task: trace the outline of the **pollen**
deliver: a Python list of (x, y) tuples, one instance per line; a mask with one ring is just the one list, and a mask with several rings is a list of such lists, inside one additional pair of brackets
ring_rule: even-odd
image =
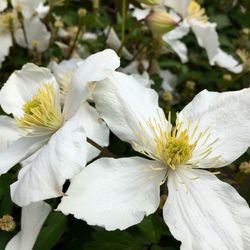
[(193, 146), (189, 144), (189, 138), (186, 132), (187, 131), (185, 131), (181, 133), (179, 137), (173, 136), (175, 135), (170, 135), (167, 141), (166, 145), (160, 143), (158, 146), (162, 152), (161, 153), (162, 158), (164, 162), (173, 169), (176, 169), (176, 166), (180, 165), (183, 163), (187, 162), (192, 156), (192, 154)]
[(21, 128), (30, 132), (36, 133), (39, 132), (44, 132), (51, 133), (55, 131), (60, 128), (63, 122), (63, 117), (60, 109), (60, 105), (56, 101), (56, 94), (54, 86), (51, 84), (47, 83), (37, 90), (37, 91), (31, 100), (27, 102), (23, 105), (23, 109), (24, 115), (21, 117), (16, 119), (17, 125)]
[(189, 5), (188, 8), (188, 18), (191, 19), (189, 18), (194, 18), (202, 22), (206, 23), (208, 20), (208, 18), (205, 13), (205, 9), (200, 6), (196, 1), (192, 0)]

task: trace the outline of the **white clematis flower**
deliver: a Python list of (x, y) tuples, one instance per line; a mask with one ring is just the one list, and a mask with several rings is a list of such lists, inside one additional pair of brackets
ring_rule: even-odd
[[(250, 248), (250, 209), (245, 200), (229, 185), (220, 181), (215, 175), (202, 169), (207, 168), (219, 168), (231, 163), (247, 150), (250, 144), (250, 116), (249, 112), (250, 104), (250, 89), (232, 92), (222, 93), (203, 91), (194, 98), (179, 115), (175, 126), (165, 116), (162, 110), (158, 106), (158, 97), (155, 91), (144, 87), (133, 78), (114, 71), (107, 79), (96, 84), (94, 95), (97, 109), (110, 128), (119, 138), (132, 144), (133, 148), (152, 160), (139, 157), (131, 157), (118, 159), (110, 158), (102, 158), (94, 162), (73, 178), (70, 186), (58, 209), (65, 214), (73, 214), (76, 218), (86, 220), (89, 224), (103, 226), (108, 230), (124, 229), (140, 222), (145, 215), (149, 215), (157, 210), (160, 200), (160, 185), (167, 182), (169, 194), (163, 210), (164, 219), (175, 238), (182, 242), (182, 249), (236, 249), (241, 250)], [(239, 121), (241, 125), (239, 130)]]
[(5, 112), (14, 116), (14, 119), (2, 117), (5, 123), (0, 126), (3, 133), (8, 129), (8, 133), (2, 134), (4, 147), (0, 153), (0, 174), (6, 173), (10, 168), (19, 162), (33, 156), (31, 161), (21, 170), (18, 177), (18, 181), (11, 185), (11, 196), (14, 202), (20, 206), (25, 206), (32, 202), (60, 196), (62, 195), (62, 187), (66, 179), (70, 179), (84, 167), (87, 160), (95, 156), (100, 152), (92, 151), (88, 152), (89, 147), (86, 141), (86, 136), (94, 139), (98, 138), (106, 146), (108, 142), (108, 130), (100, 119), (96, 111), (86, 103), (83, 94), (88, 92), (87, 87), (88, 82), (104, 79), (119, 66), (119, 59), (115, 52), (111, 50), (106, 50), (91, 56), (84, 61), (79, 68), (80, 74), (77, 70), (74, 79), (80, 78), (80, 82), (71, 85), (65, 100), (65, 104), (61, 105), (60, 96), (59, 85), (53, 75), (48, 69), (39, 67), (33, 64), (27, 64), (19, 71), (14, 72), (0, 91), (0, 104)]
[(5, 249), (6, 250), (32, 250), (41, 229), (47, 217), (51, 210), (51, 206), (44, 202), (35, 202), (37, 203), (33, 203), (28, 206), (22, 208), (21, 227), (21, 231), (10, 240), (7, 245)]
[[(183, 63), (188, 62), (187, 53), (187, 48), (185, 44), (178, 40), (187, 35), (191, 27), (197, 39), (199, 45), (206, 50), (208, 56), (209, 62), (212, 66), (216, 64), (231, 71), (235, 73), (240, 73), (242, 70), (242, 65), (239, 65), (238, 61), (220, 49), (220, 45), (218, 35), (216, 31), (216, 23), (212, 23), (208, 21), (208, 17), (205, 15), (205, 11), (196, 1), (192, 0), (164, 0), (164, 4), (169, 7), (173, 9), (176, 13), (170, 12), (176, 22), (179, 22), (179, 26), (175, 29), (163, 35), (163, 39), (167, 42), (178, 55)], [(180, 16), (176, 16), (177, 12)]]
[(5, 10), (7, 8), (8, 4), (7, 0), (1, 0), (0, 3), (0, 12)]

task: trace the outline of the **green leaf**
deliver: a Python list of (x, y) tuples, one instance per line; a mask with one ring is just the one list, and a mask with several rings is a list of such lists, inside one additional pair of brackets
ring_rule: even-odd
[(62, 214), (63, 213), (57, 212), (52, 212), (47, 219), (45, 223), (45, 225), (42, 229), (37, 240), (33, 249), (34, 250), (50, 250), (59, 240), (66, 229), (67, 225), (67, 217)]

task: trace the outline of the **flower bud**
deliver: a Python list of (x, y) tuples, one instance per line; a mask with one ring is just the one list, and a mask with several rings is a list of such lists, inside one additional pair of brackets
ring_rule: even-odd
[(247, 174), (250, 174), (250, 162), (242, 162), (240, 165), (239, 170), (240, 168), (240, 172)]
[(223, 77), (224, 82), (225, 81), (229, 81), (229, 82), (233, 80), (231, 79), (233, 79), (231, 74), (224, 74)]
[(61, 20), (57, 19), (54, 23), (54, 27), (58, 29), (62, 28), (63, 26), (63, 22)]
[(162, 11), (158, 12), (154, 12), (148, 15), (146, 19), (146, 21), (150, 29), (154, 35), (161, 35), (170, 31), (176, 27), (177, 25), (177, 24), (171, 16), (171, 15), (166, 12)]
[(138, 0), (136, 1), (142, 4), (149, 5), (151, 6), (160, 4), (160, 0)]
[(78, 11), (79, 18), (80, 17), (82, 17), (86, 16), (87, 12), (87, 10), (83, 8), (80, 8)]
[(1, 219), (0, 217), (0, 228), (1, 230), (9, 232), (14, 230), (16, 226), (16, 224), (12, 216), (8, 215), (4, 215)]

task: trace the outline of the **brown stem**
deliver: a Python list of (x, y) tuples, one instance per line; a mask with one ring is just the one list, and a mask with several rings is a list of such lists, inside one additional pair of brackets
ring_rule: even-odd
[(111, 152), (106, 148), (101, 146), (97, 143), (88, 137), (87, 138), (87, 142), (91, 144), (93, 146), (100, 150), (103, 156), (114, 157), (112, 158), (117, 158), (116, 155)]

